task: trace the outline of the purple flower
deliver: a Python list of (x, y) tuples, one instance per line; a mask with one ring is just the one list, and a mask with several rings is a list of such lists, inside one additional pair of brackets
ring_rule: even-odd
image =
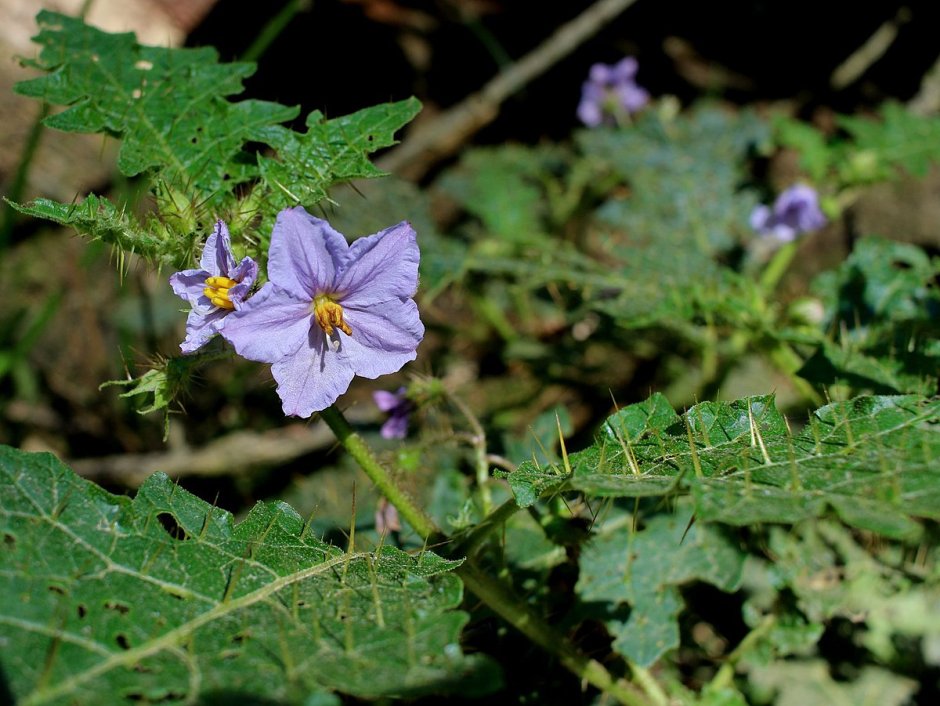
[(222, 329), (224, 318), (233, 311), (240, 309), (257, 275), (257, 265), (250, 257), (245, 257), (237, 267), (231, 250), (230, 237), (226, 224), (219, 220), (214, 231), (206, 241), (200, 261), (201, 269), (194, 269), (178, 272), (169, 277), (173, 292), (190, 303), (191, 308), (186, 325), (186, 336), (180, 347), (184, 354), (193, 353)]
[(761, 235), (783, 242), (790, 242), (803, 233), (819, 229), (826, 225), (827, 219), (820, 209), (817, 192), (811, 187), (804, 184), (795, 184), (782, 192), (777, 198), (772, 209), (765, 205), (760, 205), (755, 208), (750, 217), (750, 226)]
[(387, 439), (397, 438), (402, 439), (406, 437), (410, 415), (414, 409), (414, 404), (406, 397), (406, 387), (401, 387), (395, 393), (379, 389), (373, 393), (374, 402), (380, 411), (390, 413), (389, 417), (382, 426), (380, 432), (383, 437)]
[(403, 222), (350, 244), (325, 221), (314, 217), (300, 207), (280, 211), (273, 230), (268, 263), (269, 282), (228, 319), (222, 333), (240, 355), (252, 360), (270, 363), (285, 414), (306, 417), (331, 405), (348, 387), (354, 375), (371, 378), (396, 372), (406, 363), (416, 358), (416, 349), (425, 334), (413, 296), (417, 288), (419, 253), (415, 232), (409, 223)]
[(581, 99), (577, 109), (577, 116), (589, 127), (595, 127), (605, 122), (615, 124), (621, 119), (639, 110), (649, 102), (649, 93), (635, 82), (638, 64), (634, 57), (626, 57), (615, 65), (595, 64), (591, 67), (588, 80), (583, 84)]

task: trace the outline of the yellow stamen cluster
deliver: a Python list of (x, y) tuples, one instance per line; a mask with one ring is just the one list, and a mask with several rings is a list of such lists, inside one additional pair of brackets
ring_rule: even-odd
[(334, 332), (334, 326), (348, 335), (352, 335), (352, 330), (345, 321), (343, 315), (343, 309), (337, 302), (327, 295), (318, 295), (313, 302), (313, 312), (318, 324), (328, 336), (332, 336)]
[(232, 310), (236, 307), (229, 297), (229, 291), (232, 287), (236, 286), (237, 282), (229, 278), (222, 276), (213, 276), (206, 279), (203, 293), (211, 302), (216, 307)]

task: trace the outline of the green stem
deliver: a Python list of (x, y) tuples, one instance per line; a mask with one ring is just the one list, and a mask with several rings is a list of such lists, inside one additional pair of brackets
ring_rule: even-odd
[(493, 503), (492, 496), (489, 486), (489, 461), (487, 455), (487, 447), (485, 431), (477, 418), (466, 404), (458, 397), (445, 391), (446, 398), (457, 408), (467, 421), (472, 431), (471, 444), (474, 448), (475, 454), (475, 476), (481, 500), (483, 515), (487, 515), (491, 512)]
[(533, 642), (558, 658), (565, 668), (586, 682), (615, 698), (619, 702), (627, 706), (659, 706), (662, 702), (652, 700), (636, 688), (621, 680), (615, 680), (603, 665), (579, 652), (568, 640), (540, 618), (527, 603), (522, 601), (503, 583), (482, 572), (471, 560), (467, 560), (456, 571), (468, 589), (505, 620)]
[(6, 197), (3, 226), (0, 230), (0, 250), (5, 249), (11, 241), (16, 217), (16, 212), (10, 202), (20, 202), (26, 186), (29, 170), (39, 145), (44, 128), (43, 121), (49, 112), (49, 104), (43, 103), (40, 112), (32, 126), (23, 149), (21, 157)]
[(510, 498), (493, 511), (487, 515), (461, 538), (450, 553), (453, 556), (463, 556), (472, 557), (480, 546), (492, 532), (503, 525), (510, 517), (521, 509), (514, 499)]
[[(496, 613), (532, 641), (556, 657), (570, 671), (584, 681), (607, 693), (626, 706), (660, 706), (662, 702), (653, 696), (652, 700), (636, 687), (616, 679), (598, 662), (582, 654), (563, 636), (538, 616), (530, 606), (514, 594), (508, 586), (478, 569), (469, 558), (455, 570), (467, 588)], [(333, 405), (319, 413), (334, 433), (339, 441), (356, 461), (378, 489), (425, 541), (440, 533), (433, 522), (395, 483), (360, 435), (356, 433), (340, 411)], [(510, 504), (506, 503), (493, 514), (494, 520), (489, 527), (497, 526), (495, 515), (511, 515)]]
[(795, 254), (797, 249), (797, 244), (795, 241), (783, 245), (774, 255), (761, 275), (759, 284), (764, 293), (768, 294), (774, 290), (782, 277), (785, 273)]
[(266, 23), (257, 37), (239, 59), (248, 62), (256, 62), (264, 53), (300, 10), (308, 8), (311, 2), (301, 0), (289, 0), (282, 9), (271, 19)]
[(726, 659), (708, 686), (715, 691), (731, 686), (737, 664), (746, 653), (761, 639), (767, 635), (776, 624), (776, 616), (772, 614), (767, 616), (749, 633), (745, 637)]
[(393, 480), (376, 458), (371, 449), (359, 434), (354, 431), (352, 427), (334, 404), (319, 413), (340, 442), (355, 460), (381, 493), (398, 511), (400, 515), (423, 539), (428, 539), (439, 532), (435, 524)]

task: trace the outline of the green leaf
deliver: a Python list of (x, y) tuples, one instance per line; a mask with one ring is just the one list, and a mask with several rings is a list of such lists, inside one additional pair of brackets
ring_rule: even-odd
[(808, 522), (787, 530), (772, 528), (768, 544), (772, 557), (775, 582), (780, 589), (786, 587), (797, 598), (799, 609), (813, 621), (822, 622), (838, 616), (859, 623), (857, 640), (886, 664), (897, 658), (898, 638), (934, 640), (940, 638), (940, 615), (934, 608), (940, 601), (940, 577), (923, 576), (915, 579), (897, 567), (894, 556), (880, 557), (868, 547), (862, 546), (849, 530), (837, 524), (825, 522)]
[(580, 132), (576, 140), (588, 157), (609, 164), (614, 171), (630, 184), (631, 193), (628, 199), (615, 198), (600, 210), (603, 219), (654, 241), (653, 247), (662, 249), (669, 258), (686, 257), (689, 253), (671, 249), (676, 244), (700, 256), (724, 250), (735, 243), (737, 233), (747, 229), (748, 216), (755, 202), (753, 194), (740, 193), (739, 186), (744, 175), (743, 161), (748, 151), (769, 138), (769, 127), (749, 110), (734, 115), (707, 104), (671, 121), (664, 120), (654, 112), (647, 113), (630, 129), (593, 129)]
[(932, 164), (940, 161), (940, 120), (935, 116), (914, 115), (898, 102), (886, 102), (881, 108), (881, 122), (864, 117), (842, 116), (838, 117), (838, 125), (852, 136), (856, 153), (869, 153), (877, 162), (899, 168), (920, 176), (925, 176)]
[[(506, 145), (497, 148), (480, 148), (467, 152), (456, 167), (447, 172), (438, 185), (472, 214), (480, 219), (485, 237), (514, 246), (539, 243), (548, 238), (549, 200), (542, 183), (545, 175), (558, 170), (561, 164), (559, 150), (544, 147), (528, 148), (520, 146)], [(501, 252), (510, 252), (512, 248), (498, 247), (494, 248)]]
[(122, 138), (117, 166), (129, 177), (154, 168), (163, 181), (198, 194), (198, 201), (232, 191), (233, 187), (256, 176), (257, 168), (240, 157), (245, 142), (260, 139), (262, 128), (295, 118), (299, 109), (262, 101), (227, 102), (226, 97), (243, 91), (242, 81), (255, 71), (253, 63), (218, 64), (218, 54), (213, 48), (176, 49), (139, 45), (132, 33), (109, 34), (63, 14), (43, 10), (36, 18), (41, 31), (33, 40), (42, 46), (38, 59), (28, 64), (49, 73), (15, 85), (16, 92), (69, 108), (44, 120), (48, 126), (67, 131), (110, 134)]
[[(793, 435), (770, 397), (752, 397), (732, 402), (708, 402), (693, 407), (674, 424), (661, 428), (668, 419), (660, 400), (650, 399), (638, 410), (626, 408), (610, 419), (594, 445), (569, 457), (573, 472), (570, 478), (556, 465), (540, 467), (526, 463), (507, 477), (520, 506), (530, 505), (542, 494), (568, 488), (596, 497), (646, 497), (690, 492), (698, 519), (740, 525), (759, 523), (789, 523), (822, 515), (831, 507), (848, 524), (897, 538), (915, 538), (921, 530), (916, 518), (940, 519), (940, 470), (935, 463), (940, 454), (940, 401), (910, 396), (868, 396), (824, 407), (811, 414), (807, 426)], [(646, 415), (652, 420), (645, 428), (639, 423)], [(659, 410), (655, 416), (648, 414), (651, 408)]]
[(4, 447), (0, 451), (0, 596), (0, 620), (5, 638), (0, 657), (8, 687), (19, 704), (98, 704), (106, 693), (110, 703), (227, 698), (233, 702), (254, 697), (301, 705), (308, 694), (334, 689), (365, 698), (461, 688), (479, 693), (494, 684), (484, 662), (461, 655), (458, 636), (468, 617), (456, 609), (462, 599), (462, 583), (450, 572), (457, 565), (425, 551), (412, 556), (387, 545), (371, 553), (346, 553), (313, 537), (303, 519), (284, 503), (258, 503), (241, 522), (181, 489), (161, 473), (148, 478), (134, 499), (112, 495), (75, 474), (49, 454), (29, 454)]
[(67, 205), (45, 198), (38, 198), (27, 204), (8, 202), (13, 208), (21, 213), (72, 227), (83, 236), (115, 245), (122, 251), (141, 255), (156, 263), (173, 267), (186, 265), (177, 254), (180, 249), (162, 229), (147, 229), (131, 219), (125, 209), (119, 208), (106, 198), (91, 194), (79, 202)]
[(763, 667), (752, 667), (749, 676), (755, 687), (766, 691), (768, 698), (759, 702), (770, 701), (770, 694), (777, 692), (773, 702), (777, 706), (805, 706), (809, 704), (825, 704), (829, 706), (899, 706), (906, 704), (919, 687), (916, 682), (880, 668), (868, 666), (861, 668), (858, 678), (852, 681), (835, 681), (830, 674), (830, 665), (822, 660), (779, 662)]
[(821, 327), (837, 332), (835, 341), (824, 342), (798, 372), (802, 376), (821, 385), (846, 384), (859, 391), (892, 392), (930, 394), (936, 391), (940, 366), (940, 322), (937, 315), (940, 310), (940, 294), (932, 284), (940, 274), (940, 259), (930, 259), (922, 249), (912, 245), (875, 238), (866, 238), (857, 242), (851, 254), (836, 270), (820, 276), (813, 282), (813, 289), (822, 298), (826, 313)]
[(326, 120), (320, 111), (311, 112), (306, 119), (307, 132), (301, 134), (280, 126), (269, 127), (260, 133), (260, 138), (277, 150), (277, 159), (259, 156), (260, 173), (266, 184), (266, 210), (273, 213), (285, 207), (299, 204), (315, 204), (326, 196), (328, 188), (336, 183), (358, 178), (371, 178), (385, 175), (367, 159), (370, 153), (397, 143), (393, 135), (420, 112), (421, 104), (416, 98), (411, 98), (399, 102), (376, 105), (336, 119)]
[[(634, 532), (628, 516), (601, 528), (583, 550), (580, 562), (580, 573), (576, 590), (583, 602), (604, 601), (608, 617), (605, 621), (614, 638), (614, 649), (641, 666), (650, 666), (667, 651), (679, 646), (679, 629), (677, 617), (682, 607), (682, 599), (676, 587), (694, 580), (706, 581), (726, 591), (735, 590), (740, 582), (744, 556), (718, 529), (698, 523), (689, 526), (690, 514), (681, 512), (674, 515), (657, 515), (640, 531)], [(631, 608), (626, 621), (617, 617), (627, 603)]]
[[(296, 133), (280, 124), (296, 118), (299, 109), (259, 100), (231, 101), (227, 98), (242, 91), (242, 81), (256, 70), (252, 63), (220, 64), (214, 48), (184, 49), (138, 45), (133, 34), (109, 34), (64, 15), (44, 10), (36, 17), (41, 30), (34, 39), (42, 48), (38, 59), (25, 63), (47, 74), (15, 85), (15, 91), (68, 108), (45, 119), (48, 126), (64, 130), (110, 135), (122, 139), (117, 166), (128, 177), (144, 173), (150, 177), (159, 215), (139, 224), (104, 199), (90, 197), (77, 206), (39, 200), (18, 210), (76, 227), (78, 231), (177, 268), (190, 265), (194, 241), (209, 232), (218, 217), (228, 221), (235, 247), (264, 264), (268, 232), (277, 212), (289, 205), (315, 206), (334, 183), (383, 175), (368, 160), (369, 153), (395, 143), (394, 134), (420, 110), (416, 98), (369, 108), (328, 121), (318, 110), (308, 114), (305, 134)], [(240, 236), (248, 228), (261, 228), (263, 235)]]

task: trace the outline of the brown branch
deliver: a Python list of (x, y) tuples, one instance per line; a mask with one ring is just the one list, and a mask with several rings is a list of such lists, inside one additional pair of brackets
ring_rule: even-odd
[(457, 151), (467, 138), (497, 117), (499, 107), (506, 99), (567, 55), (596, 33), (606, 24), (636, 2), (636, 0), (599, 0), (595, 4), (556, 31), (534, 50), (490, 80), (482, 89), (423, 125), (417, 127), (402, 144), (377, 161), (378, 166), (384, 170), (399, 173), (407, 178), (418, 179), (438, 160)]
[(222, 437), (200, 448), (182, 448), (159, 452), (136, 454), (125, 454), (95, 458), (72, 460), (69, 464), (81, 476), (98, 481), (105, 479), (131, 487), (139, 486), (152, 472), (163, 471), (172, 477), (191, 476), (205, 477), (244, 474), (253, 469), (280, 465), (313, 451), (325, 449), (336, 443), (333, 435), (325, 425), (317, 423), (312, 425), (296, 424), (264, 432), (238, 431)]

